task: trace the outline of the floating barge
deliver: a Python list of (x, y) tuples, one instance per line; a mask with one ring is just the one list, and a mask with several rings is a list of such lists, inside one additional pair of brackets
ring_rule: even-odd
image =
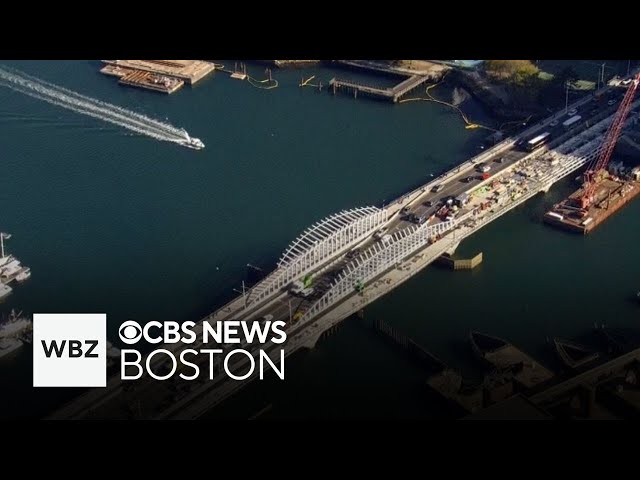
[(176, 78), (183, 80), (186, 84), (193, 85), (210, 73), (216, 69), (216, 65), (212, 63), (198, 60), (103, 60), (104, 63), (134, 70), (144, 71)]
[(640, 192), (640, 182), (633, 180), (626, 181), (609, 176), (598, 181), (594, 201), (586, 213), (577, 207), (584, 192), (582, 187), (566, 199), (556, 205), (544, 215), (544, 222), (553, 226), (559, 227), (569, 231), (586, 235), (625, 205), (635, 198)]
[(101, 73), (108, 75), (119, 77), (119, 83), (125, 85), (152, 90), (168, 94), (173, 93), (178, 90), (184, 85), (184, 81), (179, 79), (144, 71), (125, 68), (114, 65), (107, 65), (101, 69)]
[(199, 81), (218, 67), (213, 63), (196, 60), (101, 60), (107, 65), (100, 70), (103, 74), (119, 77), (119, 83), (125, 85), (148, 89), (165, 93), (173, 93), (186, 84), (192, 85)]

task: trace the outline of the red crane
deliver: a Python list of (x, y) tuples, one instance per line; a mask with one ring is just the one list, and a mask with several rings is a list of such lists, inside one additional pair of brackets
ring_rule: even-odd
[(639, 72), (630, 84), (624, 97), (606, 134), (599, 154), (590, 164), (584, 175), (583, 195), (580, 199), (580, 206), (583, 210), (587, 210), (591, 204), (597, 187), (597, 178), (601, 171), (606, 168), (617, 142), (626, 119), (630, 110), (633, 99), (640, 83), (640, 74)]

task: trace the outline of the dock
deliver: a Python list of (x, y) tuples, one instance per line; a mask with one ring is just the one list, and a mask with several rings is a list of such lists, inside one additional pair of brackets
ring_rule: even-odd
[(146, 89), (169, 94), (178, 90), (185, 84), (193, 85), (215, 70), (218, 66), (213, 63), (197, 60), (102, 60), (106, 65), (99, 71), (103, 74), (118, 77), (120, 84)]
[(331, 64), (346, 68), (393, 75), (399, 75), (405, 77), (409, 77), (413, 75), (424, 75), (435, 81), (441, 79), (444, 75), (451, 67), (430, 61), (424, 61), (420, 60), (412, 61), (408, 61), (407, 67), (407, 61), (403, 61), (400, 65), (397, 64), (393, 65), (386, 62), (366, 60), (334, 60)]
[(144, 71), (160, 75), (164, 75), (182, 80), (189, 85), (193, 85), (215, 70), (217, 66), (212, 63), (199, 60), (103, 60), (103, 63), (129, 69)]
[(119, 77), (119, 83), (125, 85), (152, 90), (168, 94), (173, 93), (181, 88), (185, 82), (180, 79), (164, 75), (160, 75), (146, 71), (124, 68), (114, 65), (107, 65), (100, 70), (103, 74)]
[(352, 81), (339, 79), (335, 77), (330, 80), (329, 86), (334, 95), (338, 92), (342, 91), (352, 93), (356, 99), (358, 94), (365, 95), (373, 98), (390, 101), (396, 103), (405, 95), (414, 90), (429, 80), (431, 77), (424, 75), (413, 75), (392, 87), (388, 88), (383, 88)]
[(586, 235), (640, 194), (640, 181), (624, 181), (614, 177), (608, 176), (598, 181), (597, 189), (594, 195), (595, 200), (586, 212), (577, 207), (584, 191), (582, 187), (566, 199), (556, 205), (544, 215), (544, 223), (569, 231)]
[(272, 60), (273, 64), (277, 67), (281, 68), (288, 67), (305, 67), (315, 65), (321, 62), (321, 60)]
[(21, 263), (16, 257), (10, 254), (6, 254), (4, 243), (4, 241), (10, 239), (11, 235), (7, 233), (0, 232), (0, 302), (11, 293), (13, 289), (8, 285), (15, 281), (20, 283), (30, 278), (31, 274), (30, 268), (23, 265)]
[(507, 372), (511, 373), (514, 381), (522, 387), (528, 390), (553, 378), (554, 374), (527, 354), (512, 344), (502, 339), (477, 332), (471, 332), (470, 337), (471, 344), (477, 356), (481, 359), (491, 368), (499, 372)]
[(382, 320), (378, 319), (374, 323), (374, 329), (385, 337), (397, 347), (405, 352), (411, 359), (424, 368), (428, 375), (426, 382), (427, 387), (449, 404), (467, 413), (476, 411), (483, 407), (483, 391), (478, 388), (470, 388), (466, 385), (462, 376), (409, 337), (393, 328)]
[(526, 388), (531, 388), (550, 379), (554, 376), (552, 372), (537, 362), (530, 356), (513, 345), (508, 345), (500, 349), (485, 355), (485, 360), (494, 367), (499, 370), (516, 369), (514, 373), (514, 379)]

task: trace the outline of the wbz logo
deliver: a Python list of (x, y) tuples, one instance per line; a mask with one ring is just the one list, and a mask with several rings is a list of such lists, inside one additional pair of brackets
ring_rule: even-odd
[(33, 383), (34, 387), (106, 387), (106, 314), (34, 314), (33, 319)]
[[(68, 357), (73, 358), (83, 357), (90, 358), (99, 358), (98, 353), (92, 353), (99, 343), (98, 340), (88, 340), (84, 341), (84, 344), (89, 346), (87, 351), (83, 353), (83, 342), (79, 340), (68, 340)], [(46, 357), (50, 358), (54, 353), (56, 357), (60, 358), (64, 355), (65, 347), (67, 344), (67, 340), (62, 340), (59, 345), (56, 340), (52, 340), (48, 346), (46, 340), (41, 340), (42, 345)]]

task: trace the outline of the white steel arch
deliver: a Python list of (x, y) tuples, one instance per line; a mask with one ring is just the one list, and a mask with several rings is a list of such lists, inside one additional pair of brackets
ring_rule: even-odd
[(278, 263), (278, 267), (251, 290), (247, 299), (248, 303), (260, 302), (279, 292), (290, 283), (307, 275), (363, 240), (386, 223), (388, 218), (388, 213), (386, 209), (369, 206), (342, 211), (326, 218), (308, 228), (289, 245), (282, 255)]
[(456, 219), (431, 225), (413, 226), (396, 232), (388, 242), (376, 244), (364, 252), (345, 267), (343, 271), (324, 295), (306, 311), (299, 322), (304, 323), (338, 302), (355, 291), (358, 282), (364, 283), (376, 277), (395, 265), (408, 256), (436, 239), (440, 235), (454, 228), (458, 224), (463, 222), (475, 214), (475, 210)]

